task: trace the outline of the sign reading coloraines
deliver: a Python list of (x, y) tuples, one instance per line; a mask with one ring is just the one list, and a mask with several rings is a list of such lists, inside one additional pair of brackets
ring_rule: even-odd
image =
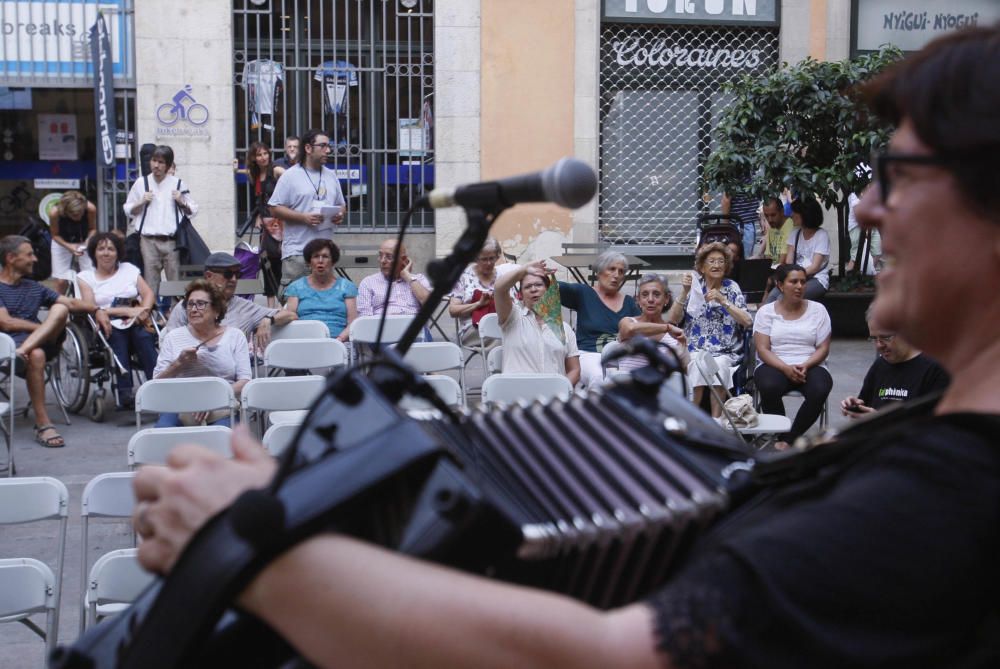
[(101, 167), (113, 167), (115, 160), (115, 140), (116, 134), (114, 104), (113, 71), (111, 48), (108, 30), (102, 14), (98, 14), (94, 25), (90, 31), (91, 52), (94, 74), (95, 113), (97, 148), (97, 164)]
[(654, 23), (778, 26), (778, 0), (602, 0), (602, 17), (604, 21), (639, 23)]

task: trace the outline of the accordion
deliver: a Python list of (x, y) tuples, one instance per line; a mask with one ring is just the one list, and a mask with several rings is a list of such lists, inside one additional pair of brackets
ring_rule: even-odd
[(662, 376), (650, 367), (634, 371), (631, 379), (609, 389), (568, 398), (416, 420), (396, 408), (403, 389), (421, 381), (399, 365), (366, 377), (352, 370), (333, 377), (285, 457), (271, 491), (246, 495), (200, 530), (166, 579), (153, 584), (126, 612), (89, 630), (72, 647), (55, 652), (52, 667), (115, 667), (280, 666), (292, 651), (259, 623), (229, 609), (230, 602), (271, 558), (312, 534), (330, 530), (356, 536), (410, 554), (485, 576), (559, 592), (605, 609), (641, 599), (668, 578), (692, 543), (728, 507), (727, 477), (749, 458), (745, 445), (685, 400), (661, 386)]

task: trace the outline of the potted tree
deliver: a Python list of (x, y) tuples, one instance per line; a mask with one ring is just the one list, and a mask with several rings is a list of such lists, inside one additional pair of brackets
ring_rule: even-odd
[(853, 272), (845, 272), (851, 245), (848, 228), (848, 197), (863, 190), (870, 177), (857, 167), (868, 162), (871, 153), (885, 145), (892, 129), (870, 114), (858, 98), (858, 86), (901, 57), (901, 52), (894, 47), (884, 47), (881, 51), (838, 62), (823, 62), (807, 59), (793, 65), (785, 65), (761, 79), (744, 76), (729, 83), (726, 90), (735, 99), (720, 118), (714, 134), (715, 149), (707, 159), (703, 176), (707, 190), (741, 190), (759, 198), (777, 195), (789, 188), (794, 193), (810, 193), (827, 207), (837, 210), (838, 267), (825, 300), (837, 335), (867, 334), (863, 315), (874, 294), (874, 283), (860, 271), (865, 243), (860, 243)]

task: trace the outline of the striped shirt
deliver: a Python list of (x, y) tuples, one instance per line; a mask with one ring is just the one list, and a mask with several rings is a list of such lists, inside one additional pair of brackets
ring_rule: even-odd
[[(357, 305), (358, 315), (364, 316), (381, 315), (386, 292), (389, 281), (381, 272), (377, 272), (363, 279), (358, 286)], [(415, 315), (422, 305), (413, 292), (408, 282), (399, 277), (393, 282), (388, 307), (388, 315)], [(421, 274), (416, 274), (411, 276), (428, 290), (432, 290), (428, 280)]]
[[(49, 307), (57, 301), (59, 296), (55, 291), (33, 280), (23, 278), (15, 284), (7, 284), (0, 281), (0, 307), (6, 309), (10, 317), (24, 320), (39, 324), (38, 312), (41, 307)], [(24, 331), (6, 333), (18, 344), (22, 343), (29, 333)]]

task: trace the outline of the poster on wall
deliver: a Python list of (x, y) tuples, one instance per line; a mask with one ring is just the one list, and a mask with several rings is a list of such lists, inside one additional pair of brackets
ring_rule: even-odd
[(76, 114), (38, 114), (38, 123), (39, 160), (78, 160)]

